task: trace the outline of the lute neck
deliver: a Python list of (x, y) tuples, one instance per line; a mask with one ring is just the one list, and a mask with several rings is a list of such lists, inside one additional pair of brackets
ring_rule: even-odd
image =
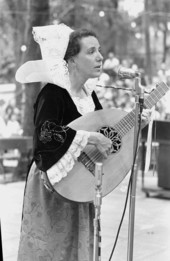
[[(157, 84), (156, 89), (153, 90), (145, 100), (144, 104), (144, 108), (149, 109), (151, 109), (166, 93), (170, 88), (168, 85), (163, 82), (161, 82)], [(115, 128), (121, 137), (123, 137), (127, 132), (128, 134), (129, 130), (133, 128), (135, 124), (135, 109), (130, 112), (118, 122), (115, 126)]]

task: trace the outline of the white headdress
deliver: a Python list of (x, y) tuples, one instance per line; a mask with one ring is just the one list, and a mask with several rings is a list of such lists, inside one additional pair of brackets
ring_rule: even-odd
[(21, 83), (40, 82), (48, 82), (56, 84), (64, 88), (69, 88), (70, 84), (69, 79), (69, 75), (66, 60), (65, 62), (64, 58), (67, 48), (70, 34), (73, 30), (65, 24), (58, 24), (56, 25), (43, 26), (37, 27), (33, 27), (33, 36), (35, 41), (40, 45), (42, 60), (30, 61), (25, 63), (17, 70), (16, 75), (16, 80)]

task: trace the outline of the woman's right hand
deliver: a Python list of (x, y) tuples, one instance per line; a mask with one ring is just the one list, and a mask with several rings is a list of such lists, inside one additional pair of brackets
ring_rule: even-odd
[(112, 141), (108, 138), (106, 137), (102, 134), (98, 132), (90, 132), (90, 136), (88, 141), (90, 141), (87, 143), (95, 145), (97, 148), (101, 153), (104, 157), (105, 158), (107, 158), (110, 153), (111, 145), (112, 145)]

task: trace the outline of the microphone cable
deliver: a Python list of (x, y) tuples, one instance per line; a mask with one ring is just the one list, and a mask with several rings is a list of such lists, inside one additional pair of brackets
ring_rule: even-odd
[(131, 174), (129, 180), (127, 191), (126, 195), (125, 202), (122, 215), (121, 220), (119, 224), (119, 225), (115, 239), (115, 240), (109, 259), (109, 261), (111, 261), (112, 257), (116, 247), (120, 231), (120, 230), (122, 226), (125, 214), (127, 208), (128, 198), (130, 190), (132, 183), (132, 175), (134, 168), (135, 163), (138, 149), (140, 133), (141, 129), (141, 113), (140, 115), (139, 122), (139, 126), (137, 136), (137, 142), (135, 150), (135, 156), (133, 160)]
[[(129, 87), (127, 88), (123, 87), (119, 87), (112, 85), (104, 85), (96, 84), (96, 87), (104, 88), (108, 89), (106, 88), (111, 88), (117, 90), (121, 89), (120, 90), (130, 91), (134, 91), (134, 89)], [(151, 94), (151, 93), (153, 89), (151, 90), (147, 91), (149, 90), (144, 90), (144, 93), (147, 94)]]

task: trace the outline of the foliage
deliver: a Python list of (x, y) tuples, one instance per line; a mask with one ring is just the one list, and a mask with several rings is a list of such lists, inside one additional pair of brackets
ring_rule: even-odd
[(158, 67), (159, 66), (161, 61), (165, 61), (164, 62), (168, 59), (168, 55), (167, 51), (169, 50), (168, 35), (168, 23), (170, 23), (170, 14), (169, 16), (170, 10), (170, 1), (168, 0), (145, 0), (145, 3), (147, 3), (148, 8), (141, 13), (136, 19), (136, 21), (138, 28), (142, 33), (144, 29), (145, 22), (148, 18), (150, 24), (145, 26), (151, 27), (150, 28), (152, 33), (151, 35), (152, 39), (151, 40), (153, 44), (151, 45), (152, 49), (152, 52), (156, 52), (156, 57), (154, 54), (153, 59), (157, 59), (156, 60), (155, 62), (159, 63)]
[[(93, 1), (64, 0), (62, 1), (58, 1), (58, 3), (52, 1), (53, 8), (51, 9), (53, 18), (58, 21), (63, 22), (70, 26), (74, 28), (80, 27), (84, 27), (92, 29), (96, 32), (100, 40), (103, 51), (105, 58), (108, 52), (111, 48), (120, 58), (124, 55), (127, 56), (128, 49), (132, 38), (131, 39), (132, 34), (130, 26), (130, 19), (128, 14), (119, 12), (118, 7), (118, 1), (114, 0), (109, 0), (103, 1), (99, 0)], [(100, 15), (100, 12), (104, 12), (104, 16)]]

